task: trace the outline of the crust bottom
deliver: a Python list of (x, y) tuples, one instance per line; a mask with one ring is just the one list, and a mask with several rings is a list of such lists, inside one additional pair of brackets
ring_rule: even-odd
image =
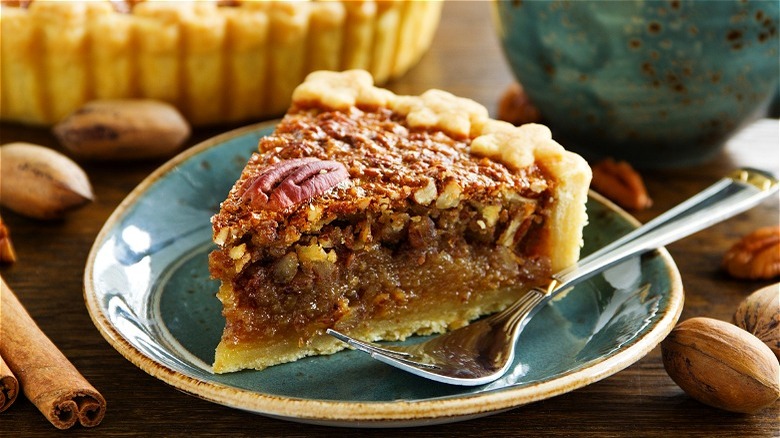
[[(456, 302), (441, 302), (434, 308), (418, 309), (407, 314), (395, 314), (392, 318), (371, 320), (352, 328), (342, 328), (337, 324), (334, 328), (358, 339), (368, 341), (401, 341), (413, 335), (426, 335), (444, 332), (464, 325), (482, 315), (493, 313), (508, 306), (520, 296), (517, 288), (505, 288), (481, 294), (468, 309)], [(244, 342), (239, 345), (230, 345), (223, 340), (217, 347), (213, 370), (217, 373), (225, 373), (248, 369), (260, 370), (271, 366), (294, 361), (309, 356), (332, 354), (347, 348), (346, 344), (324, 333), (318, 333), (301, 346), (296, 336), (277, 339), (272, 343), (266, 342)]]

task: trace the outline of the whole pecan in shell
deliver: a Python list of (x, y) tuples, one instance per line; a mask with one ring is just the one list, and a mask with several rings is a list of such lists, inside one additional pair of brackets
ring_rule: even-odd
[(780, 283), (775, 283), (753, 292), (740, 303), (733, 317), (732, 322), (739, 327), (751, 333), (761, 340), (772, 350), (776, 357), (780, 360)]
[(252, 209), (264, 209), (274, 211), (282, 211), (321, 195), (350, 177), (344, 165), (335, 161), (306, 157), (282, 161), (271, 166), (255, 178), (247, 180), (240, 190), (242, 200), (248, 201)]

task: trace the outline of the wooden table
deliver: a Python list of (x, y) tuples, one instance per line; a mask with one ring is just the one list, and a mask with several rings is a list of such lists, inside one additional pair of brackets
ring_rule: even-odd
[[(268, 436), (386, 436), (387, 431), (342, 429), (281, 421), (216, 405), (182, 393), (139, 370), (119, 354), (102, 338), (88, 316), (82, 297), (82, 277), (87, 254), (104, 221), (130, 191), (163, 161), (138, 163), (106, 164), (83, 163), (96, 191), (97, 201), (60, 222), (38, 222), (3, 210), (3, 217), (9, 226), (19, 259), (15, 265), (1, 267), (0, 273), (49, 337), (108, 400), (106, 419), (95, 429), (73, 428), (68, 436), (185, 436), (189, 435)], [(780, 431), (780, 402), (750, 417), (717, 410), (693, 401), (676, 386), (663, 369), (659, 347), (632, 366), (597, 383), (557, 397), (489, 417), (442, 426), (414, 428), (403, 431), (404, 436), (521, 436), (525, 435), (664, 436), (776, 436)], [(432, 87), (442, 88), (485, 104), (494, 114), (499, 95), (513, 81), (491, 26), (489, 5), (484, 2), (448, 2), (433, 48), (414, 70), (388, 87), (401, 94), (418, 93)], [(769, 282), (736, 281), (726, 276), (719, 268), (721, 256), (736, 239), (760, 226), (779, 224), (779, 206), (776, 198), (755, 209), (668, 247), (681, 272), (687, 296), (681, 319), (703, 315), (728, 321), (743, 296)], [(762, 144), (731, 144), (711, 162), (692, 168), (643, 172), (654, 206), (635, 215), (643, 223), (687, 198), (738, 166), (749, 165), (779, 173), (777, 124)], [(0, 436), (50, 436), (56, 431), (30, 403), (21, 395), (14, 406), (0, 416)], [(58, 147), (54, 139), (46, 130), (3, 124), (0, 142), (27, 141)], [(191, 144), (228, 128), (195, 131)]]

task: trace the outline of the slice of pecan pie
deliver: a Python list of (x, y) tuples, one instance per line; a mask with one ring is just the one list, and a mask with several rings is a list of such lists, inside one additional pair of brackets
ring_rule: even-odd
[(484, 106), (436, 89), (417, 97), (400, 96), (374, 86), (367, 72), (354, 70), (343, 73), (315, 72), (295, 90), (292, 106), (273, 134), (263, 139), (213, 220), (213, 236), (218, 248), (210, 256), (211, 274), (222, 282), (218, 294), (227, 323), (213, 363), (216, 372), (265, 367), (312, 355), (334, 353), (345, 346), (323, 332), (330, 327), (365, 340), (398, 340), (414, 334), (429, 334), (461, 326), (480, 316), (503, 308), (519, 296), (519, 289), (546, 281), (550, 274), (578, 260), (590, 171), (585, 161), (553, 141), (549, 129), (539, 125), (514, 126), (490, 119)]

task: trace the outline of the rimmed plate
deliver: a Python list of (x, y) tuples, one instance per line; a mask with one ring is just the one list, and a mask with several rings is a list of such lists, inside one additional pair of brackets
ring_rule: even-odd
[[(459, 387), (428, 381), (376, 362), (356, 351), (344, 351), (330, 356), (314, 357), (262, 370), (213, 375), (210, 364), (224, 324), (220, 304), (215, 297), (218, 284), (209, 278), (207, 257), (212, 248), (209, 218), (215, 213), (262, 135), (270, 133), (276, 124), (268, 122), (226, 133), (185, 151), (149, 176), (121, 203), (100, 232), (89, 255), (85, 273), (85, 300), (92, 320), (109, 343), (135, 365), (155, 377), (183, 391), (209, 401), (273, 417), (320, 424), (367, 427), (408, 426), (451, 422), (491, 414), (568, 392), (614, 374), (640, 359), (666, 336), (678, 319), (684, 302), (680, 276), (669, 254), (663, 249), (629, 261), (587, 281), (540, 311), (521, 336), (522, 348), (510, 372), (500, 380), (480, 387)], [(636, 221), (593, 192), (588, 203), (589, 223), (585, 230), (585, 254), (636, 227)]]

